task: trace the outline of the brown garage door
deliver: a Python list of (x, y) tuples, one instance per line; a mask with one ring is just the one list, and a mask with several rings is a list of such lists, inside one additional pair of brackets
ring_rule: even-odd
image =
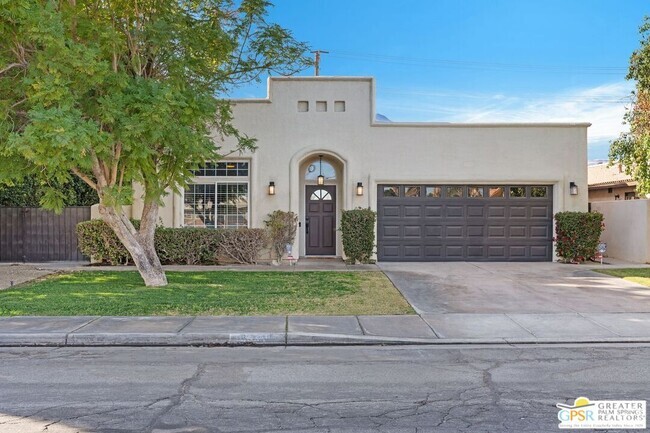
[(378, 185), (378, 260), (386, 261), (550, 261), (552, 257), (552, 185), (425, 185), (415, 184), (389, 185)]

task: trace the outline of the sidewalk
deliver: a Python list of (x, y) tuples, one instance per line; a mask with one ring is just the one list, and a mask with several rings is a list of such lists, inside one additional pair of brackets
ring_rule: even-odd
[(0, 347), (27, 346), (205, 346), (352, 345), (389, 344), (493, 344), (650, 342), (650, 313), (550, 314), (478, 314), (443, 313), (433, 314), (394, 316), (214, 316), (192, 317), (161, 316), (149, 317), (0, 317)]

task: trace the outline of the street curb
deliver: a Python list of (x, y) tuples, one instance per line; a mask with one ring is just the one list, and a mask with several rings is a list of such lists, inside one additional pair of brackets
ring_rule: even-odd
[(221, 346), (233, 347), (244, 346), (341, 346), (364, 345), (516, 345), (559, 344), (605, 344), (650, 343), (650, 337), (561, 338), (537, 338), (463, 339), (442, 339), (402, 338), (360, 335), (304, 333), (300, 332), (280, 333), (252, 333), (247, 333), (110, 333), (30, 333), (0, 333), (0, 347), (104, 347), (108, 346), (123, 347), (172, 347)]

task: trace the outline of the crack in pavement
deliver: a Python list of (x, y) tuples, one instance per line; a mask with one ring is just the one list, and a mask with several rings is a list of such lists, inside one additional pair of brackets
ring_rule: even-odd
[(181, 404), (184, 398), (189, 392), (192, 385), (199, 380), (200, 376), (204, 374), (208, 364), (206, 363), (200, 363), (192, 376), (182, 381), (176, 394), (159, 400), (162, 401), (166, 399), (169, 400), (169, 404), (165, 407), (156, 415), (153, 418), (147, 426), (146, 431), (151, 432), (155, 428), (163, 428), (167, 427), (159, 421), (173, 409)]

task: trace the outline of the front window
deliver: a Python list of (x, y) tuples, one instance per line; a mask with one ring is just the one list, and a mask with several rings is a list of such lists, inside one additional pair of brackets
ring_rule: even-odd
[(199, 227), (223, 229), (233, 229), (249, 227), (249, 161), (222, 161), (217, 163), (207, 162), (194, 172), (196, 177), (195, 182), (188, 185), (184, 192), (184, 226)]
[(233, 229), (248, 227), (248, 183), (217, 183), (216, 228)]
[(201, 166), (197, 170), (193, 170), (193, 174), (196, 176), (215, 177), (236, 177), (234, 176), (243, 177), (247, 177), (249, 169), (249, 162), (242, 162), (234, 161), (232, 162), (221, 162), (215, 163), (211, 162), (207, 162)]
[(184, 226), (200, 227), (215, 228), (215, 184), (191, 184), (186, 187), (184, 198)]

